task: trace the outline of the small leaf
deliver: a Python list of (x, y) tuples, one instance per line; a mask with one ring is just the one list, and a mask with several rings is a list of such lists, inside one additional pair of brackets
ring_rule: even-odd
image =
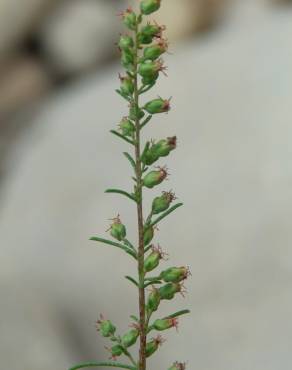
[(118, 89), (114, 90), (122, 97), (129, 102), (131, 102), (131, 98), (124, 94)]
[(124, 153), (123, 152), (124, 156), (128, 159), (130, 163), (133, 168), (134, 172), (136, 172), (136, 165), (135, 161), (129, 153), (125, 152)]
[(186, 309), (184, 310), (178, 311), (171, 315), (164, 317), (163, 319), (173, 318), (186, 314), (190, 313), (190, 310)]
[(168, 209), (167, 211), (163, 213), (152, 222), (151, 225), (152, 226), (156, 225), (156, 224), (166, 217), (175, 210), (183, 205), (183, 203), (177, 203), (177, 204)]
[(139, 288), (139, 284), (135, 279), (130, 276), (125, 276), (125, 278), (131, 282), (137, 287)]
[(140, 125), (140, 129), (141, 129), (145, 126), (146, 126), (147, 123), (152, 119), (152, 115), (149, 115)]
[(98, 237), (91, 237), (90, 240), (99, 242), (113, 246), (114, 246), (123, 250), (127, 253), (129, 254), (136, 259), (137, 259), (137, 253), (130, 249), (126, 246), (122, 244), (105, 239)]
[(154, 280), (150, 281), (144, 284), (144, 288), (145, 288), (151, 285), (156, 284), (162, 284), (162, 281), (158, 280)]
[(123, 195), (136, 202), (136, 199), (134, 195), (130, 194), (127, 192), (120, 189), (108, 189), (104, 192), (107, 193), (114, 193)]
[(126, 239), (123, 239), (124, 243), (129, 247), (135, 251), (136, 251), (136, 249), (130, 241)]
[(125, 369), (132, 370), (137, 370), (137, 368), (133, 366), (128, 365), (117, 362), (108, 361), (106, 362), (92, 362), (82, 363), (71, 368), (68, 370), (78, 370), (83, 368), (94, 367), (112, 367)]
[(134, 142), (130, 139), (126, 137), (118, 132), (114, 130), (110, 130), (110, 132), (120, 138), (133, 145), (134, 145)]
[(138, 317), (134, 315), (130, 315), (130, 319), (131, 317), (134, 321), (139, 322), (139, 321)]

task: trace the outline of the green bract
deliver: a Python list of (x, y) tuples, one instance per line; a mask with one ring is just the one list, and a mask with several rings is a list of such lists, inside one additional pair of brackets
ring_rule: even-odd
[(144, 50), (144, 54), (143, 55), (145, 60), (150, 59), (148, 60), (153, 60), (153, 61), (158, 58), (164, 53), (167, 51), (168, 47), (168, 45), (166, 41), (164, 40), (160, 40), (158, 43), (145, 48)]
[(137, 23), (137, 17), (136, 15), (131, 8), (128, 8), (126, 11), (121, 14), (122, 15), (123, 23), (131, 30), (135, 30)]
[(143, 0), (142, 2), (141, 0), (140, 6), (141, 12), (146, 15), (148, 15), (156, 11), (160, 8), (161, 2), (161, 0)]
[(124, 348), (120, 345), (113, 345), (115, 346), (111, 347), (111, 354), (113, 358), (120, 356), (124, 353)]
[(144, 264), (144, 270), (147, 272), (149, 272), (153, 270), (158, 266), (160, 261), (162, 258), (162, 254), (160, 249), (158, 248), (154, 248), (153, 246), (152, 251), (149, 256), (145, 259)]
[(132, 79), (133, 78), (127, 77), (129, 76), (125, 77), (120, 76), (121, 86), (120, 84), (120, 89), (123, 94), (128, 95), (132, 95), (134, 92), (134, 83)]

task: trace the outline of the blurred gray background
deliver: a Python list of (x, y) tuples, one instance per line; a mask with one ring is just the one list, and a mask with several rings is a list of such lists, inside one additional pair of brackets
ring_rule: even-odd
[[(153, 192), (145, 192), (146, 208), (150, 205), (151, 198), (162, 190), (174, 189), (185, 206), (162, 223), (155, 239), (171, 257), (163, 266), (189, 264), (193, 277), (187, 282), (188, 296), (162, 305), (162, 315), (188, 306), (193, 314), (181, 319), (179, 333), (166, 333), (167, 341), (156, 356), (149, 360), (149, 369), (167, 369), (174, 360), (187, 361), (189, 369), (212, 370), (290, 370), (292, 365), (291, 351), (292, 335), (292, 254), (291, 245), (292, 187), (291, 142), (292, 102), (291, 97), (292, 75), (292, 7), (290, 1), (248, 0), (165, 0), (156, 19), (167, 24), (171, 55), (165, 56), (169, 77), (161, 79), (149, 97), (154, 95), (173, 96), (173, 109), (169, 114), (156, 117), (145, 131), (145, 138), (161, 138), (177, 134), (179, 141), (178, 149), (167, 160), (171, 175), (169, 182)], [(18, 370), (39, 370), (66, 369), (76, 362), (109, 358), (103, 347), (107, 344), (95, 331), (95, 321), (101, 312), (113, 320), (122, 332), (127, 329), (130, 314), (137, 313), (136, 291), (122, 276), (135, 273), (135, 264), (120, 252), (88, 241), (91, 235), (104, 236), (110, 218), (120, 213), (131, 237), (135, 238), (135, 210), (124, 199), (102, 193), (109, 186), (128, 187), (131, 172), (121, 153), (126, 147), (108, 133), (126, 113), (126, 106), (114, 92), (120, 70), (114, 44), (121, 30), (115, 15), (128, 4), (122, 1), (96, 0), (21, 0), (0, 0), (0, 290), (0, 347), (1, 369)]]

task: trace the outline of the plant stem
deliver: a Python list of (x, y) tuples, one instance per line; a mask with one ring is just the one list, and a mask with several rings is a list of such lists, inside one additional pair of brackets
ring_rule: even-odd
[[(137, 204), (138, 226), (138, 238), (139, 242), (138, 249), (138, 263), (139, 285), (139, 305), (140, 327), (140, 338), (139, 361), (139, 370), (146, 370), (146, 356), (145, 352), (146, 348), (146, 336), (145, 313), (145, 300), (144, 277), (145, 277), (144, 270), (144, 238), (143, 215), (142, 183), (142, 175), (140, 145), (140, 120), (136, 113), (135, 126), (136, 131), (135, 150), (137, 188)], [(138, 35), (138, 24), (135, 30), (135, 44), (134, 67), (134, 102), (136, 111), (138, 114), (139, 100), (138, 75)]]

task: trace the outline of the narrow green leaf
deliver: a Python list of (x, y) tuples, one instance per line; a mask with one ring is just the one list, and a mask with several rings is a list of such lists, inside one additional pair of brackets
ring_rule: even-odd
[(158, 280), (154, 280), (150, 281), (144, 284), (144, 288), (145, 288), (151, 285), (156, 284), (162, 284), (162, 281)]
[(139, 284), (138, 283), (135, 279), (130, 276), (125, 276), (125, 278), (131, 282), (137, 287), (139, 288)]
[(190, 313), (190, 310), (186, 309), (184, 310), (182, 310), (175, 313), (171, 315), (169, 315), (163, 318), (164, 319), (173, 318), (186, 314)]
[(130, 315), (130, 319), (131, 317), (134, 321), (139, 322), (139, 321), (138, 317), (134, 315)]
[(136, 165), (135, 161), (129, 153), (125, 152), (123, 153), (124, 155), (129, 161), (134, 171), (135, 173), (136, 171)]
[(106, 361), (108, 362), (92, 362), (82, 363), (71, 368), (68, 370), (77, 370), (82, 368), (95, 367), (110, 367), (126, 369), (133, 370), (137, 370), (137, 368), (133, 366), (128, 365), (116, 362)]
[(140, 125), (140, 129), (141, 129), (145, 126), (146, 126), (147, 123), (152, 119), (152, 115), (149, 115)]
[(157, 82), (155, 82), (151, 84), (146, 86), (142, 86), (139, 91), (139, 95), (143, 94), (150, 90), (155, 84)]
[(131, 98), (124, 94), (118, 89), (114, 90), (122, 97), (129, 102), (131, 102)]
[(110, 130), (110, 132), (118, 137), (131, 144), (134, 145), (134, 142), (130, 139), (125, 136), (114, 130)]
[(136, 249), (130, 241), (124, 238), (123, 241), (126, 245), (135, 251), (136, 251)]
[(134, 195), (130, 194), (127, 192), (120, 189), (108, 189), (104, 192), (107, 193), (114, 193), (123, 195), (136, 202), (136, 199)]
[(152, 222), (151, 221), (151, 226), (153, 226), (157, 224), (159, 222), (166, 217), (175, 210), (183, 205), (183, 203), (177, 203), (177, 204), (173, 206), (163, 213)]
[(91, 237), (90, 240), (99, 242), (113, 246), (114, 246), (123, 250), (127, 253), (129, 254), (136, 259), (137, 259), (137, 253), (130, 249), (126, 246), (122, 244), (105, 239), (98, 237)]

